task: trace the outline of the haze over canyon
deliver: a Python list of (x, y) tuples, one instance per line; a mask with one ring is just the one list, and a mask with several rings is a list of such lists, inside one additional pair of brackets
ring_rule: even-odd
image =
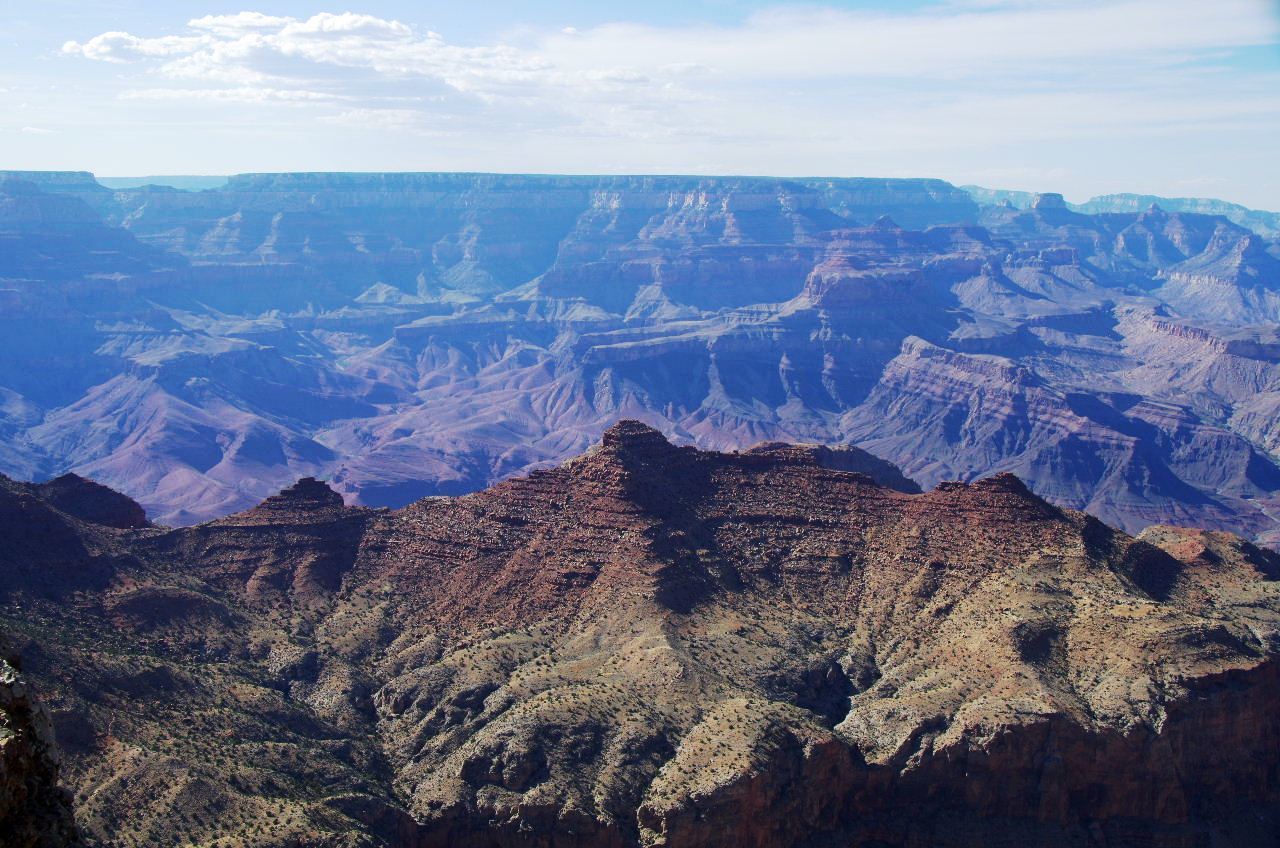
[(1073, 209), (1059, 197), (960, 189), (939, 180), (529, 176), (468, 174), (271, 174), (235, 176), (215, 190), (101, 187), (88, 173), (4, 172), (0, 183), (0, 470), (18, 479), (47, 479), (71, 471), (129, 493), (161, 524), (188, 524), (242, 510), (304, 475), (328, 479), (350, 504), (398, 507), (424, 495), (464, 493), (580, 453), (621, 417), (642, 418), (678, 442), (725, 450), (768, 440), (860, 445), (924, 486), (1011, 471), (1053, 503), (1089, 512), (1130, 532), (1157, 521), (1228, 530), (1271, 544), (1280, 539), (1280, 334), (1280, 257), (1273, 215), (1215, 202), (1112, 196)]

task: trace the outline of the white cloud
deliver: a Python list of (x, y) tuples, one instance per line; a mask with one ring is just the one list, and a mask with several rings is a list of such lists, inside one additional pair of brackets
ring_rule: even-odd
[(55, 131), (50, 129), (32, 126), (22, 126), (19, 131), (24, 134), (31, 135), (44, 135), (53, 133)]
[(232, 88), (165, 88), (131, 89), (121, 92), (120, 97), (127, 100), (200, 100), (249, 103), (305, 103), (332, 102), (343, 98), (333, 94), (297, 89), (281, 89), (244, 86)]
[(786, 8), (758, 14), (741, 26), (664, 28), (629, 24), (608, 25), (574, 35), (550, 34), (539, 46), (562, 67), (584, 68), (613, 64), (663, 65), (693, 62), (740, 79), (762, 79), (975, 77), (1012, 68), (1040, 75), (1051, 70), (1054, 61), (1114, 61), (1161, 54), (1178, 56), (1197, 51), (1273, 43), (1277, 36), (1277, 21), (1261, 0), (1221, 0), (1212, 4), (1183, 0), (1126, 0), (1106, 2), (1086, 2), (1003, 5), (996, 9), (945, 8), (898, 14)]
[[(500, 95), (513, 84), (569, 88), (603, 81), (672, 83), (696, 67), (719, 81), (981, 77), (993, 73), (1051, 74), (1055, 62), (1096, 61), (1111, 65), (1142, 56), (1178, 61), (1209, 50), (1273, 43), (1277, 37), (1277, 20), (1260, 0), (1137, 0), (1027, 3), (1020, 0), (974, 0), (907, 13), (877, 13), (801, 8), (760, 13), (737, 26), (656, 27), (622, 23), (591, 28), (550, 30), (521, 47), (503, 44), (465, 47), (449, 43), (436, 32), (418, 32), (400, 21), (353, 13), (320, 13), (304, 20), (249, 11), (191, 19), (187, 33), (148, 38), (111, 31), (82, 42), (67, 41), (62, 52), (110, 62), (158, 60), (161, 75), (219, 81), (298, 73), (323, 67), (368, 70), (388, 77), (434, 77), (462, 90)], [(301, 63), (291, 68), (281, 58)]]
[(347, 12), (342, 14), (320, 13), (305, 21), (289, 20), (281, 28), (281, 35), (286, 37), (339, 35), (380, 41), (391, 40), (411, 40), (414, 34), (410, 27), (397, 21), (378, 18), (374, 16)]
[(113, 31), (99, 34), (83, 44), (73, 41), (66, 42), (61, 49), (64, 54), (79, 55), (89, 59), (119, 63), (189, 54), (211, 43), (209, 38), (200, 36), (167, 36), (155, 38), (143, 38), (124, 32)]
[(254, 32), (267, 32), (280, 29), (293, 21), (292, 18), (273, 16), (251, 11), (245, 11), (231, 15), (208, 15), (188, 21), (188, 28), (209, 31), (220, 35), (233, 36)]
[(494, 43), (463, 45), (392, 19), (350, 12), (287, 18), (253, 11), (193, 18), (185, 30), (151, 38), (113, 31), (63, 46), (64, 54), (124, 65), (124, 99), (307, 105), (326, 123), (354, 131), (452, 134), (498, 147), (519, 133), (523, 149), (541, 137), (548, 148), (599, 150), (609, 140), (673, 150), (703, 145), (699, 153), (747, 163), (788, 152), (801, 164), (816, 151), (832, 162), (878, 151), (937, 151), (1043, 140), (1167, 137), (1206, 126), (1246, 128), (1280, 123), (1275, 73), (1240, 71), (1225, 61), (1235, 50), (1280, 41), (1280, 21), (1262, 0), (952, 0), (906, 13), (791, 7), (759, 13), (735, 25), (650, 26), (631, 23), (535, 31)]

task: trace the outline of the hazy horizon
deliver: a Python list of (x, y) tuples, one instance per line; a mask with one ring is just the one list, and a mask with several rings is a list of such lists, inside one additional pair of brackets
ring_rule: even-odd
[[(109, 188), (132, 188), (150, 184), (195, 191), (220, 187), (234, 177), (255, 174), (295, 174), (318, 173), (371, 174), (430, 174), (434, 173), (487, 174), (506, 176), (593, 177), (605, 176), (743, 178), (768, 179), (875, 179), (880, 175), (866, 174), (839, 175), (825, 174), (803, 174), (786, 176), (773, 174), (679, 174), (662, 172), (614, 174), (555, 172), (489, 171), (355, 170), (333, 171), (247, 171), (217, 174), (176, 173), (168, 174), (100, 174), (82, 169), (10, 169), (0, 168), (0, 172), (29, 170), (33, 173), (85, 172), (91, 174), (95, 180)], [(1150, 192), (1108, 192), (1113, 195), (1158, 196), (1171, 200), (1205, 199), (1231, 203), (1264, 212), (1273, 212), (1277, 210), (1249, 206), (1227, 197), (1204, 195), (1155, 195)], [(947, 180), (958, 188), (1021, 193), (1061, 193), (1050, 190), (1018, 189), (997, 185), (958, 184)], [(1107, 195), (1076, 196), (1064, 194), (1064, 199), (1070, 204), (1083, 204)], [(888, 179), (943, 179), (924, 175), (912, 177), (882, 177)]]
[(131, 175), (322, 171), (932, 177), (1000, 189), (1060, 192), (1074, 200), (1121, 192), (1177, 197), (1215, 197), (1259, 209), (1280, 209), (1280, 170), (1274, 167), (1275, 141), (1280, 135), (1280, 14), (1269, 0), (1225, 0), (1221, 4), (1147, 0), (937, 0), (933, 2), (731, 3), (708, 1), (586, 4), (493, 2), (453, 8), (380, 0), (338, 6), (293, 0), (247, 4), (249, 11), (189, 0), (164, 5), (122, 0), (107, 5), (53, 0), (13, 5), (0, 18), (8, 33), (0, 60), (0, 133), (5, 167)]

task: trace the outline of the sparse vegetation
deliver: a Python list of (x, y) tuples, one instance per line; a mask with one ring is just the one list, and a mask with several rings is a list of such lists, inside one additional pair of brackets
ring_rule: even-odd
[[(851, 790), (879, 768), (906, 782), (918, 771), (1032, 737), (1046, 721), (1081, 748), (1062, 752), (1085, 779), (1099, 781), (1115, 733), (1162, 732), (1162, 714), (1186, 676), (1250, 672), (1270, 650), (1251, 636), (1280, 622), (1273, 558), (1230, 537), (1157, 528), (1144, 535), (1151, 550), (1006, 485), (955, 487), (920, 496), (882, 490), (858, 477), (803, 464), (770, 466), (679, 450), (639, 433), (559, 471), (457, 501), (437, 500), (400, 513), (374, 515), (328, 502), (324, 495), (281, 496), (256, 513), (213, 525), (178, 531), (79, 532), (120, 559), (109, 586), (50, 597), (30, 589), (9, 595), (0, 611), (0, 629), (34, 650), (33, 671), (62, 733), (78, 823), (96, 848), (374, 848), (383, 839), (368, 821), (412, 814), (426, 830), (461, 826), (449, 816), (542, 832), (571, 817), (580, 832), (637, 842), (701, 828), (785, 827), (788, 834), (834, 826)], [(1135, 550), (1172, 574), (1153, 597), (1133, 577)], [(836, 551), (853, 566), (832, 569), (807, 554)], [(570, 517), (544, 506), (571, 493), (580, 506)], [(745, 801), (772, 812), (766, 821), (738, 815)], [(594, 576), (586, 582), (560, 580), (586, 563)], [(704, 563), (733, 563), (732, 585)], [(1184, 738), (1185, 757), (1211, 756)], [(335, 568), (341, 579), (311, 577), (319, 567)], [(765, 472), (769, 485), (739, 485)]]

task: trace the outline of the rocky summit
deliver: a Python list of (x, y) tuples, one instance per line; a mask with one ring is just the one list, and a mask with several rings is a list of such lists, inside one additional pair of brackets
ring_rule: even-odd
[(1216, 202), (1120, 195), (1075, 207), (1056, 194), (1024, 195), (959, 188), (934, 179), (793, 179), (656, 176), (577, 177), (475, 174), (255, 174), (201, 192), (158, 186), (108, 189), (85, 173), (0, 172), (0, 473), (41, 481), (74, 472), (134, 497), (159, 524), (189, 525), (242, 511), (303, 476), (324, 477), (352, 505), (399, 508), (423, 496), (464, 494), (580, 454), (619, 418), (640, 417), (680, 443), (721, 451), (771, 441), (860, 446), (925, 485), (1013, 472), (1052, 504), (1083, 510), (1132, 534), (1159, 522), (1226, 530), (1268, 545), (1280, 542), (1280, 258), (1274, 216)]
[[(891, 465), (858, 451), (775, 444), (724, 454), (676, 445), (640, 422), (619, 422), (585, 455), (460, 497), (427, 497), (397, 511), (346, 505), (325, 483), (304, 479), (255, 507), (199, 526), (172, 529), (129, 521), (117, 495), (75, 484), (84, 496), (0, 479), (0, 626), (55, 732), (81, 838), (92, 846), (385, 846), (539, 846), (1130, 846), (1277, 845), (1280, 816), (1280, 557), (1228, 533), (1152, 526), (1135, 539), (1082, 512), (1051, 505), (1009, 473), (921, 490)], [(45, 743), (7, 717), (27, 709), (0, 671), (0, 820), (59, 822)]]

